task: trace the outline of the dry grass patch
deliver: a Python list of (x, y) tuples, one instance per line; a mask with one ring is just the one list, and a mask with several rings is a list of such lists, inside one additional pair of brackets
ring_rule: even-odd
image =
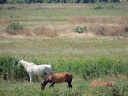
[(22, 35), (31, 36), (32, 35), (29, 28), (22, 28), (24, 29), (16, 30), (10, 30), (6, 29), (5, 32), (6, 33), (10, 35)]
[(49, 26), (49, 28), (42, 26), (44, 27), (38, 27), (33, 30), (34, 35), (40, 36), (53, 37), (51, 38), (56, 37), (58, 36), (58, 34), (54, 28), (50, 28)]
[(0, 24), (7, 24), (11, 22), (8, 18), (0, 18)]
[(90, 16), (92, 17), (84, 16), (71, 16), (70, 18), (70, 22), (73, 23), (74, 23), (85, 26), (87, 27), (87, 31), (90, 32), (92, 32), (96, 34), (96, 35), (107, 36), (127, 36), (128, 34), (128, 16), (119, 17), (111, 16), (92, 16), (94, 17)]
[(106, 36), (124, 36), (128, 35), (128, 26), (122, 25), (118, 25), (120, 26), (97, 26), (97, 28), (95, 28), (96, 33), (97, 35)]

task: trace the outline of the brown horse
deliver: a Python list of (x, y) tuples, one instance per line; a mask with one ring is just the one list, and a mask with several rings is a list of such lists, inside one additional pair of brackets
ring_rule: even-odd
[(93, 87), (102, 86), (106, 87), (111, 86), (115, 86), (115, 83), (112, 81), (104, 82), (95, 80), (95, 82), (94, 80), (91, 84)]
[(66, 82), (68, 83), (68, 87), (71, 88), (72, 88), (72, 83), (71, 85), (72, 79), (72, 74), (68, 72), (63, 72), (59, 73), (53, 72), (49, 74), (45, 79), (41, 85), (41, 89), (44, 90), (47, 83), (51, 83), (50, 87), (49, 88), (54, 86), (55, 83), (59, 83)]

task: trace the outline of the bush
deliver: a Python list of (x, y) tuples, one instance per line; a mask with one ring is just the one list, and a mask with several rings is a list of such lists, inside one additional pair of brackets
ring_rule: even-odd
[(28, 77), (26, 72), (23, 67), (18, 67), (17, 65), (19, 60), (15, 58), (5, 54), (4, 54), (0, 56), (0, 78), (4, 79), (5, 80), (11, 80), (9, 79), (14, 80), (22, 80), (27, 78)]
[(98, 10), (103, 9), (103, 7), (101, 6), (97, 6), (93, 9)]
[(86, 31), (87, 28), (86, 27), (82, 27), (78, 26), (79, 27), (76, 27), (75, 31), (78, 33), (84, 33), (82, 32)]
[(3, 4), (7, 2), (7, 0), (0, 0), (0, 4)]
[(9, 10), (17, 10), (18, 8), (13, 6), (11, 7), (6, 8)]
[(125, 32), (128, 33), (128, 27), (126, 27)]
[(8, 27), (7, 25), (6, 32), (7, 33), (8, 33), (12, 35), (16, 35), (22, 32), (23, 28), (24, 27), (20, 24), (15, 22), (13, 23), (11, 23)]
[(9, 30), (18, 30), (23, 29), (23, 26), (20, 24), (15, 22), (11, 24), (6, 28)]

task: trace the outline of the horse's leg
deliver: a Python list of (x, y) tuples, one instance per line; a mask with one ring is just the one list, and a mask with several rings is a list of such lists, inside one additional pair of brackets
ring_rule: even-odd
[(52, 82), (49, 88), (53, 87), (55, 83), (53, 82)]
[(30, 82), (31, 84), (33, 77), (33, 75), (31, 74), (29, 74)]
[(67, 82), (68, 84), (69, 89), (72, 88), (72, 84)]

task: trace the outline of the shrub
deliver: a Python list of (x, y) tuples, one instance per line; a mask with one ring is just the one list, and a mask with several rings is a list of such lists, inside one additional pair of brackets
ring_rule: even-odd
[(126, 33), (128, 33), (128, 27), (126, 27), (125, 30)]
[(6, 8), (9, 10), (17, 10), (18, 8), (14, 6)]
[(12, 35), (16, 35), (22, 32), (23, 28), (24, 27), (20, 24), (15, 22), (13, 23), (11, 23), (8, 27), (7, 25), (6, 32), (7, 33), (8, 33)]
[(18, 30), (23, 29), (23, 26), (20, 24), (15, 22), (11, 24), (6, 28), (9, 30)]
[(102, 6), (98, 6), (93, 9), (98, 10), (103, 9), (103, 7)]
[(18, 80), (22, 80), (27, 78), (27, 74), (23, 67), (19, 67), (17, 66), (18, 62), (18, 59), (17, 59), (6, 54), (4, 54), (0, 56), (0, 78), (4, 79), (5, 80), (11, 80), (9, 79)]
[(78, 26), (79, 27), (76, 27), (75, 31), (78, 33), (84, 33), (82, 32), (86, 31), (87, 28), (86, 27), (82, 27)]
[(0, 4), (3, 4), (7, 2), (6, 0), (0, 0)]

